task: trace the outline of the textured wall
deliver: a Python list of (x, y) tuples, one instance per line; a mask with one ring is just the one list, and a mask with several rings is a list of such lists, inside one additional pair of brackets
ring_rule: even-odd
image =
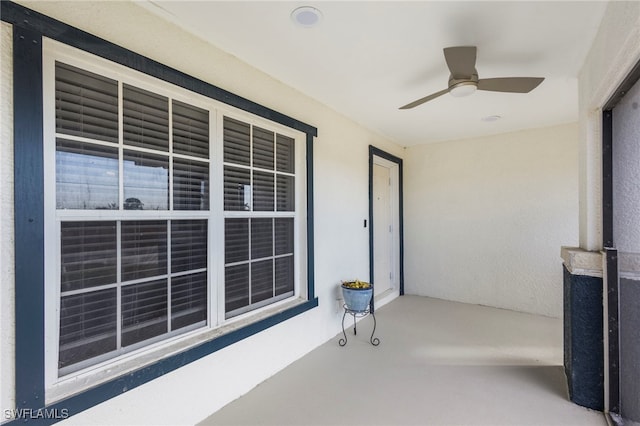
[(14, 339), (15, 322), (14, 317), (14, 265), (13, 204), (13, 118), (12, 109), (13, 101), (12, 97), (13, 89), (12, 60), (12, 27), (2, 21), (0, 28), (0, 100), (0, 165), (0, 325), (0, 378), (0, 409), (14, 407), (14, 362), (13, 355), (15, 346)]
[(562, 278), (558, 253), (561, 245), (576, 244), (578, 239), (578, 213), (577, 126), (573, 124), (543, 128), (470, 140), (446, 142), (406, 148), (405, 215), (407, 233), (405, 237), (405, 280), (407, 293), (504, 308), (556, 317), (562, 315)]

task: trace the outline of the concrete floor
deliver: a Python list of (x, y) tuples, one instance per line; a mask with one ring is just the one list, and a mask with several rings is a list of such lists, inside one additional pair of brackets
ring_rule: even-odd
[(377, 348), (369, 344), (373, 321), (368, 317), (359, 322), (357, 337), (348, 329), (348, 343), (344, 348), (338, 345), (340, 334), (203, 421), (202, 425), (581, 425), (607, 425), (604, 414), (572, 404), (568, 399), (562, 364), (562, 320), (497, 309), (414, 296), (403, 296), (376, 310), (377, 326), (376, 335), (382, 341)]

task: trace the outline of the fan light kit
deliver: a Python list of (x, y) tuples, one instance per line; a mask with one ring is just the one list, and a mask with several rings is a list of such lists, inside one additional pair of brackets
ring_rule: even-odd
[(443, 48), (445, 60), (450, 71), (450, 75), (448, 83), (448, 88), (419, 99), (400, 108), (401, 109), (410, 109), (432, 100), (449, 92), (452, 96), (459, 97), (468, 96), (479, 90), (498, 92), (517, 93), (528, 93), (537, 87), (545, 79), (540, 77), (511, 77), (499, 78), (479, 79), (477, 71), (475, 67), (477, 48), (474, 46), (460, 46), (456, 47)]
[(470, 95), (476, 92), (477, 88), (477, 84), (473, 82), (462, 82), (449, 89), (450, 94), (455, 97), (465, 97)]
[(309, 6), (304, 6), (296, 8), (292, 11), (291, 16), (292, 21), (298, 25), (303, 27), (308, 28), (312, 27), (318, 24), (322, 18), (322, 13), (317, 9), (313, 7)]

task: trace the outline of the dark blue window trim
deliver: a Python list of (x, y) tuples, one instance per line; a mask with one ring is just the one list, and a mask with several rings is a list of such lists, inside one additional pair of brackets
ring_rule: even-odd
[(43, 134), (42, 38), (38, 33), (14, 26), (13, 30), (14, 68), (13, 73), (14, 95), (14, 165), (15, 253), (16, 379), (16, 408), (41, 407), (44, 403), (44, 201), (42, 194), (44, 187), (42, 144)]
[[(314, 288), (313, 142), (318, 130), (314, 127), (202, 81), (104, 40), (9, 1), (0, 1), (0, 18), (13, 25), (14, 109), (15, 275), (16, 349), (16, 408), (36, 410), (68, 410), (69, 415), (75, 414), (266, 329), (318, 306)], [(43, 102), (42, 37), (47, 37), (230, 105), (302, 132), (306, 133), (307, 227), (307, 295), (308, 301), (244, 327), (211, 340), (45, 407), (44, 305), (44, 245)], [(28, 421), (40, 424), (52, 424), (58, 420), (35, 416)], [(16, 419), (8, 424), (21, 423), (26, 419)]]
[(313, 149), (314, 134), (307, 133), (306, 148), (306, 175), (307, 197), (307, 282), (308, 300), (315, 297), (315, 279), (314, 277), (315, 265), (314, 258), (315, 260), (314, 249), (315, 245), (314, 240), (314, 181), (313, 166), (314, 162)]
[[(403, 160), (370, 144), (369, 149), (369, 267), (370, 279), (375, 285), (374, 268), (374, 235), (373, 226), (374, 222), (373, 211), (373, 172), (374, 156), (380, 157), (397, 164), (399, 168), (398, 172), (399, 180), (398, 184), (399, 188), (398, 206), (399, 218), (399, 261), (400, 265), (399, 278), (399, 287), (400, 295), (404, 295), (404, 243), (403, 202)], [(373, 298), (370, 309), (374, 311)]]

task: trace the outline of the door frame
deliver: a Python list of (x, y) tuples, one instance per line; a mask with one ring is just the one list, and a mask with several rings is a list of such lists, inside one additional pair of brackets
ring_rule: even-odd
[[(402, 159), (380, 149), (372, 145), (369, 145), (369, 278), (372, 283), (375, 283), (374, 270), (374, 230), (373, 226), (374, 222), (373, 211), (373, 179), (374, 157), (378, 157), (396, 164), (398, 168), (398, 185), (397, 189), (398, 199), (398, 235), (399, 243), (398, 247), (399, 251), (398, 255), (399, 263), (398, 279), (399, 291), (400, 296), (404, 295), (404, 253), (403, 198), (403, 163)], [(374, 310), (374, 298), (372, 297), (370, 308), (372, 313)]]

